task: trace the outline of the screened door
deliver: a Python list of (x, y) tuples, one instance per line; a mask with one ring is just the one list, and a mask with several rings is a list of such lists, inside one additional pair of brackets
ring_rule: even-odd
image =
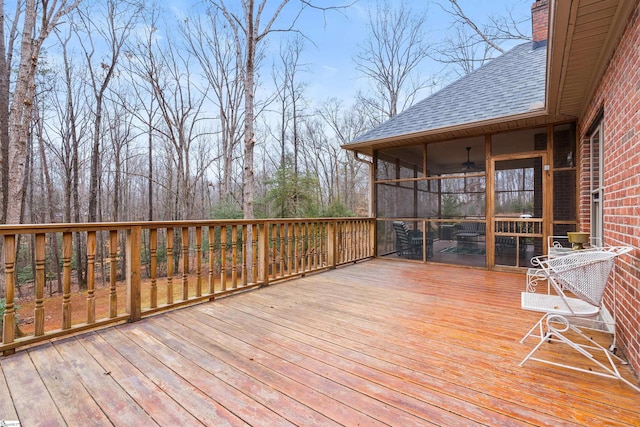
[(510, 156), (495, 157), (492, 161), (492, 170), (493, 201), (491, 205), (493, 225), (492, 229), (493, 253), (491, 260), (495, 266), (518, 267), (529, 267), (531, 257), (543, 254), (543, 244), (544, 240), (546, 201), (544, 192), (547, 174), (545, 171), (546, 157), (543, 153), (534, 155)]

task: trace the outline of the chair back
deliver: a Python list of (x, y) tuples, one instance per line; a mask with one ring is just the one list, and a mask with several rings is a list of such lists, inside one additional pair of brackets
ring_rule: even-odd
[(610, 251), (602, 250), (592, 251), (578, 251), (568, 255), (550, 259), (540, 263), (546, 277), (555, 284), (556, 289), (564, 289), (569, 291), (579, 298), (594, 306), (601, 307), (603, 296), (617, 253)]
[(401, 221), (393, 221), (392, 224), (397, 237), (403, 246), (408, 246), (410, 243), (409, 237), (409, 233), (405, 223)]

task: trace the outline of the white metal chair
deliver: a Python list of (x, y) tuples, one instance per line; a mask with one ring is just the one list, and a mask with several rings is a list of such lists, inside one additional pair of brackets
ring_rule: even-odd
[[(608, 350), (582, 331), (585, 329), (594, 329), (615, 333), (615, 325), (607, 325), (602, 329), (602, 323), (608, 323), (601, 318), (602, 302), (606, 286), (613, 269), (615, 257), (630, 251), (631, 247), (611, 247), (613, 248), (576, 251), (567, 255), (548, 259), (536, 259), (537, 269), (528, 276), (527, 291), (521, 293), (521, 307), (526, 310), (546, 313), (542, 317), (521, 340), (522, 344), (529, 336), (538, 338), (539, 342), (521, 362), (520, 367), (529, 360), (533, 360), (583, 372), (621, 380), (639, 392), (640, 388), (621, 376), (614, 360), (622, 364), (627, 363), (615, 355), (615, 334), (613, 344)], [(588, 369), (533, 356), (546, 342), (557, 342), (566, 344), (600, 368), (599, 370)], [(548, 282), (548, 287), (554, 292), (536, 293), (536, 285), (543, 280)], [(605, 357), (595, 357), (599, 354)]]

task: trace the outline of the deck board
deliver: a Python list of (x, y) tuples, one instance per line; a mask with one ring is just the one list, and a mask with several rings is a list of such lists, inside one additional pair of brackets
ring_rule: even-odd
[[(539, 315), (521, 310), (519, 294), (525, 283), (522, 275), (452, 267), (374, 260), (143, 319), (139, 322), (106, 328), (24, 350), (0, 360), (0, 419), (19, 419), (23, 425), (98, 425), (108, 423), (119, 425), (294, 425), (315, 426), (338, 425), (541, 425), (556, 426), (598, 425), (625, 426), (640, 425), (640, 395), (622, 382), (530, 362), (523, 367), (517, 365), (534, 343), (523, 345), (518, 342)], [(629, 368), (623, 368), (625, 377), (634, 378)]]
[(31, 351), (30, 354), (33, 364), (37, 367), (38, 373), (52, 399), (56, 405), (66, 423), (70, 425), (96, 426), (105, 425), (110, 422), (89, 393), (77, 379), (73, 371), (60, 355), (54, 351), (48, 351), (47, 346), (43, 346), (42, 351)]
[[(118, 425), (156, 425), (152, 417), (131, 398), (126, 389), (113, 378), (93, 357), (83, 346), (83, 342), (87, 337), (83, 336), (79, 339), (67, 339), (55, 344), (55, 349), (66, 362), (77, 378), (93, 397), (111, 423)], [(79, 410), (83, 410), (85, 402), (77, 401)]]
[(2, 365), (0, 363), (0, 415), (0, 419), (11, 420), (16, 420), (18, 419), (16, 411), (12, 400), (10, 396), (9, 388), (8, 388), (4, 374)]
[(2, 361), (3, 370), (19, 420), (24, 425), (34, 426), (46, 424), (52, 426), (64, 426), (65, 422), (48, 392), (44, 383), (39, 375), (28, 354), (21, 354), (8, 357)]
[[(252, 334), (246, 330), (260, 330), (250, 323), (247, 329), (238, 328), (235, 332), (253, 345), (265, 349), (271, 353), (304, 367), (309, 370), (326, 376), (334, 381), (381, 401), (397, 407), (414, 415), (439, 425), (458, 425), (470, 418), (493, 425), (504, 424), (510, 419), (479, 407), (469, 407), (465, 400), (432, 391), (423, 384), (407, 381), (410, 377), (385, 372), (381, 369), (371, 369), (354, 355), (347, 357), (334, 349), (333, 352), (322, 350), (321, 343), (310, 343), (305, 340), (289, 338), (296, 335), (293, 331), (287, 330), (270, 335), (266, 329), (258, 335)], [(239, 317), (238, 322), (249, 317), (245, 315)], [(369, 358), (376, 359), (376, 355)]]
[(140, 370), (130, 363), (112, 346), (119, 346), (124, 343), (115, 339), (107, 341), (97, 334), (90, 334), (82, 340), (83, 347), (92, 355), (105, 371), (110, 376), (127, 391), (130, 396), (160, 425), (176, 425), (187, 426), (202, 425), (200, 421), (167, 394), (165, 390), (151, 380), (144, 372), (145, 366), (140, 366)]
[[(332, 395), (340, 401), (357, 410), (369, 414), (379, 421), (388, 424), (411, 425), (428, 421), (451, 425), (459, 424), (462, 420), (459, 416), (436, 408), (429, 413), (427, 418), (421, 409), (421, 402), (408, 396), (396, 402), (397, 393), (385, 387), (378, 386), (370, 380), (356, 376), (345, 370), (340, 370), (327, 363), (308, 357), (302, 357), (294, 351), (288, 349), (279, 344), (273, 343), (239, 329), (234, 330), (230, 325), (225, 325), (224, 330), (213, 328), (216, 338), (222, 334), (228, 335), (230, 339), (250, 353), (244, 354), (253, 354), (253, 359), (259, 363), (268, 364), (273, 369), (288, 364), (289, 377), (300, 382), (304, 381), (315, 389), (328, 396)], [(195, 321), (203, 320), (191, 317)], [(272, 363), (276, 360), (277, 364)]]

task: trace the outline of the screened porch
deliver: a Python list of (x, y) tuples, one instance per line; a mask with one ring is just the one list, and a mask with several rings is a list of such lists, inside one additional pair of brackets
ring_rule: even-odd
[[(528, 267), (530, 258), (546, 252), (546, 236), (561, 235), (577, 230), (577, 207), (575, 149), (575, 124), (568, 123), (439, 142), (383, 148), (374, 151), (374, 202), (377, 221), (377, 255), (412, 259), (427, 262), (501, 268)], [(393, 223), (403, 223), (407, 230), (408, 244), (394, 228)]]

